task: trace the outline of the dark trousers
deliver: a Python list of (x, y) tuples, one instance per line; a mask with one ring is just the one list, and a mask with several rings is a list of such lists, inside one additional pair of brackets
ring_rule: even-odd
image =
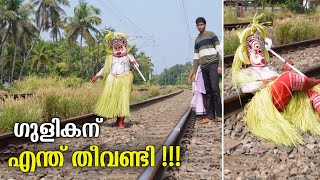
[(219, 84), (219, 76), (220, 76), (217, 71), (218, 66), (218, 62), (214, 62), (210, 64), (202, 68), (201, 67), (205, 87), (208, 100), (207, 116), (211, 119), (215, 119), (216, 115), (218, 117), (222, 117), (222, 109), (220, 93)]

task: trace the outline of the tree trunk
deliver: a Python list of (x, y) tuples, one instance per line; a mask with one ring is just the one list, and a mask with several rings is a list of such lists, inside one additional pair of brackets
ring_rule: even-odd
[(35, 46), (36, 40), (34, 40), (32, 45), (28, 52), (28, 53), (25, 57), (24, 55), (23, 62), (22, 67), (21, 67), (19, 75), (19, 80), (21, 80), (21, 75), (22, 77), (23, 70), (25, 66), (26, 62), (30, 55), (32, 50), (33, 50), (34, 46)]
[(7, 32), (6, 33), (3, 37), (1, 41), (1, 45), (0, 43), (1, 46), (4, 45), (5, 42), (9, 34), (9, 29), (11, 26), (11, 25), (10, 23), (8, 29), (7, 27)]
[(97, 52), (98, 55), (96, 59), (96, 73), (99, 72), (100, 68), (99, 70), (100, 66), (100, 59), (99, 61), (100, 57), (100, 42), (98, 42), (98, 54)]
[(83, 65), (82, 50), (82, 39), (83, 37), (81, 32), (80, 45), (80, 54), (79, 52), (80, 58), (81, 68), (81, 72), (82, 80), (84, 80), (84, 76)]
[(13, 82), (14, 76), (15, 63), (16, 61), (17, 47), (17, 42), (15, 45), (14, 56), (13, 60), (11, 73), (10, 84), (14, 83)]
[(0, 63), (1, 73), (0, 75), (1, 83), (3, 82), (4, 71), (3, 73), (4, 63), (4, 55), (5, 51), (4, 53), (5, 45), (5, 43), (3, 43), (1, 47), (1, 65)]
[[(96, 57), (95, 59), (96, 55), (93, 55), (93, 58), (91, 53), (90, 52), (92, 66), (92, 78), (95, 74), (95, 64), (94, 66), (95, 62), (94, 64)], [(92, 48), (91, 51), (93, 51)]]

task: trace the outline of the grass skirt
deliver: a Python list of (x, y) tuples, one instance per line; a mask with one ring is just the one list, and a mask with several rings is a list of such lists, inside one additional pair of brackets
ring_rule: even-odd
[(106, 79), (105, 87), (104, 88), (103, 92), (98, 101), (95, 108), (95, 114), (106, 118), (121, 117), (126, 117), (130, 116), (130, 95), (132, 87), (133, 79), (133, 75), (131, 71), (130, 71), (122, 75), (116, 76), (115, 76), (110, 73)]
[(270, 91), (272, 84), (273, 83), (269, 83), (266, 87), (257, 92), (250, 102), (246, 106), (244, 111), (245, 115), (245, 119), (249, 130), (255, 135), (268, 141), (270, 141), (278, 145), (295, 146), (299, 145), (304, 143), (303, 138), (299, 130), (309, 132), (314, 135), (320, 135), (320, 118), (313, 108), (309, 99), (304, 92), (300, 91), (295, 92), (292, 94), (292, 98), (283, 113), (280, 113), (275, 107), (272, 102), (272, 97)]

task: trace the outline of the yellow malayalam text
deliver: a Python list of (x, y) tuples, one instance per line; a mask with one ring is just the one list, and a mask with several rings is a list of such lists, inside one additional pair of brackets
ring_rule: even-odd
[(30, 151), (26, 151), (22, 152), (19, 156), (19, 158), (15, 157), (11, 157), (8, 161), (8, 166), (11, 167), (19, 167), (22, 172), (34, 172), (37, 166), (38, 167), (49, 167), (47, 166), (54, 167), (62, 167), (64, 164), (64, 156), (62, 152), (59, 152), (62, 151), (67, 151), (69, 146), (65, 146), (61, 145), (60, 148), (60, 151), (44, 151), (40, 151), (35, 154), (34, 152)]
[[(122, 151), (124, 152), (116, 151), (104, 151), (100, 152), (99, 147), (95, 145), (90, 145), (90, 151), (77, 151), (73, 152), (71, 161), (73, 167), (132, 167), (138, 167), (155, 166), (155, 147), (151, 145), (146, 146), (145, 150), (137, 151)], [(34, 172), (36, 169), (36, 167), (60, 167), (64, 166), (64, 157), (63, 152), (68, 150), (68, 146), (64, 146), (60, 145), (60, 151), (40, 151), (36, 153), (29, 151), (25, 151), (20, 154), (19, 157), (11, 157), (8, 162), (8, 167), (19, 167), (22, 172)]]
[(96, 167), (100, 166), (101, 167), (138, 167), (155, 166), (155, 147), (151, 145), (146, 146), (145, 150), (139, 151), (125, 151), (121, 152), (117, 151), (111, 152), (113, 151), (104, 151), (100, 153), (98, 146), (92, 145), (94, 146), (90, 146), (90, 151), (77, 151), (73, 153), (72, 158), (72, 163), (73, 167), (90, 167), (94, 166)]

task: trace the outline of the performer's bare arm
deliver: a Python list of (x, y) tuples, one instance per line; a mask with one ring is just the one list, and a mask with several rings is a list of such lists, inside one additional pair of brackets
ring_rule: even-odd
[(273, 76), (275, 77), (271, 77), (271, 78), (259, 81), (256, 81), (247, 83), (243, 83), (240, 88), (243, 93), (254, 93), (269, 83), (277, 78), (277, 76)]
[(128, 53), (129, 60), (131, 64), (136, 65), (139, 69), (139, 65), (135, 59), (133, 55), (129, 54)]
[(94, 83), (96, 82), (97, 78), (103, 76), (103, 69), (105, 68), (103, 68), (92, 78), (91, 82)]
[(102, 68), (95, 76), (99, 77), (103, 76), (103, 69), (105, 68)]
[(195, 79), (195, 74), (194, 76), (193, 71), (191, 68), (188, 78), (188, 84), (191, 84)]

